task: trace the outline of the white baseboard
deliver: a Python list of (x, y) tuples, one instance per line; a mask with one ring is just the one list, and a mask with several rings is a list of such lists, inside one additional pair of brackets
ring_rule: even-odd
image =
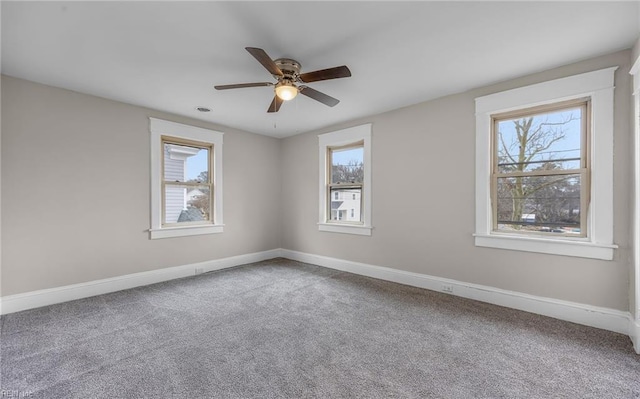
[(7, 296), (0, 298), (0, 314), (7, 314), (25, 310), (54, 304), (103, 294), (195, 275), (197, 271), (208, 272), (279, 257), (280, 249), (266, 251), (236, 256), (220, 259), (154, 270), (76, 284)]
[[(450, 286), (452, 290), (449, 294), (542, 315), (624, 334), (630, 334), (631, 314), (623, 311), (537, 296), (454, 280), (394, 269), (283, 249), (280, 256), (290, 259), (375, 278), (440, 292), (443, 292), (443, 286)], [(636, 352), (639, 344), (636, 339)], [(636, 337), (638, 329), (636, 323)]]
[(449, 294), (525, 311), (628, 335), (633, 342), (635, 351), (640, 354), (640, 320), (634, 320), (629, 312), (537, 296), (422, 274), (284, 249), (275, 249), (261, 252), (132, 274), (105, 279), (7, 296), (0, 298), (0, 315), (108, 293), (195, 275), (197, 270), (207, 272), (270, 259), (281, 257), (370, 277), (435, 291), (443, 292), (443, 286), (449, 286), (453, 289)]
[(630, 328), (629, 335), (633, 343), (636, 353), (640, 354), (640, 320), (634, 320), (630, 316), (630, 324), (629, 322)]

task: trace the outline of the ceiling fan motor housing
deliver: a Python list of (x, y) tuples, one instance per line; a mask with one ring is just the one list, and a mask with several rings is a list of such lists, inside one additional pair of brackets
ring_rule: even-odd
[[(298, 75), (299, 76), (301, 68), (301, 64), (293, 59), (283, 58), (274, 60), (274, 62), (282, 72), (285, 77), (293, 81), (297, 80)], [(273, 76), (277, 78), (279, 76)]]

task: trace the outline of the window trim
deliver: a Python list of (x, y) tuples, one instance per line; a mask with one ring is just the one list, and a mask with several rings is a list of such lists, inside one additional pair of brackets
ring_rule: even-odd
[[(151, 202), (151, 218), (150, 239), (156, 239), (218, 233), (222, 233), (224, 229), (223, 216), (222, 189), (222, 161), (223, 133), (207, 129), (182, 124), (150, 117), (149, 121), (150, 137), (150, 162), (151, 178), (150, 182)], [(163, 181), (163, 138), (175, 138), (180, 141), (210, 145), (213, 149), (210, 155), (213, 159), (209, 167), (214, 169), (210, 180), (213, 187), (211, 223), (202, 223), (183, 225), (175, 225), (163, 226), (163, 197), (162, 193)]]
[[(476, 230), (474, 235), (476, 246), (599, 259), (612, 260), (617, 245), (613, 244), (613, 119), (614, 74), (618, 66), (554, 80), (476, 98)], [(491, 197), (492, 147), (492, 115), (501, 114), (581, 98), (590, 98), (591, 102), (590, 128), (588, 132), (590, 168), (590, 203), (587, 211), (587, 237), (582, 238), (570, 237), (534, 237), (493, 231), (493, 217)]]
[[(371, 217), (371, 123), (319, 135), (319, 220), (318, 225), (319, 231), (332, 232), (370, 236), (372, 228)], [(353, 146), (363, 142), (363, 152), (364, 174), (361, 193), (362, 223), (329, 221), (330, 193), (329, 150), (333, 148)]]

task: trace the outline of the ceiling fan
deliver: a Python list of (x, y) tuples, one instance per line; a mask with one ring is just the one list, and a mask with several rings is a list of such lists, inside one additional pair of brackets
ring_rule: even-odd
[(307, 86), (303, 83), (308, 83), (325, 80), (340, 78), (350, 77), (351, 73), (347, 66), (342, 66), (304, 73), (300, 74), (301, 64), (295, 60), (286, 58), (280, 58), (273, 61), (263, 49), (251, 47), (245, 48), (278, 82), (265, 82), (221, 85), (213, 86), (218, 90), (267, 86), (274, 86), (275, 95), (273, 100), (268, 109), (268, 112), (278, 112), (283, 102), (291, 100), (299, 93), (322, 103), (328, 106), (332, 107), (338, 104), (339, 100)]

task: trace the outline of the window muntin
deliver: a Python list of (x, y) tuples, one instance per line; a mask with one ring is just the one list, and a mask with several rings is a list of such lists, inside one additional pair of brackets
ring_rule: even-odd
[(560, 103), (492, 116), (493, 150), (492, 185), (493, 231), (505, 233), (582, 237), (587, 237), (587, 213), (589, 186), (587, 146), (590, 107), (587, 98), (582, 100)]
[(327, 172), (328, 176), (327, 193), (328, 199), (327, 222), (363, 224), (363, 207), (364, 163), (364, 140), (359, 142), (337, 147), (327, 147)]
[(214, 189), (213, 182), (213, 145), (209, 144), (172, 137), (162, 136), (162, 180), (161, 184), (162, 206), (162, 227), (169, 227), (213, 224), (213, 205), (212, 194)]

